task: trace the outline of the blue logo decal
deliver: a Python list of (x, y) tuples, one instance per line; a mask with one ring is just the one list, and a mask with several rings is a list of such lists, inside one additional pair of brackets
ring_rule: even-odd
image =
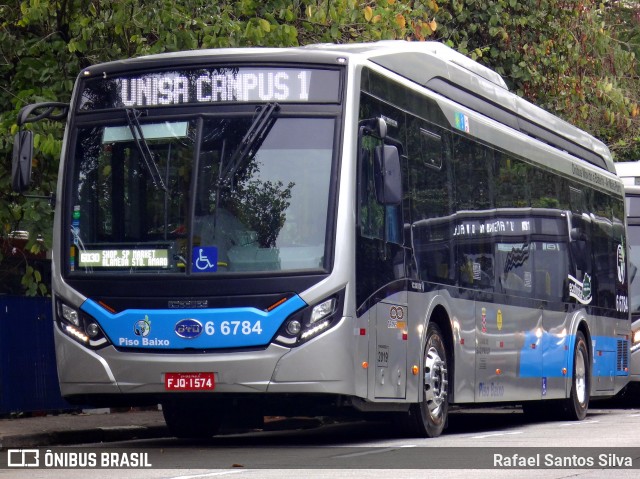
[(202, 333), (203, 329), (202, 324), (198, 321), (194, 319), (183, 319), (176, 323), (175, 330), (176, 334), (180, 337), (187, 339), (193, 339), (197, 337)]
[[(180, 350), (185, 348), (214, 349), (266, 346), (271, 340), (288, 317), (308, 305), (299, 296), (295, 295), (269, 312), (250, 307), (204, 308), (190, 304), (180, 309), (158, 309), (150, 311), (137, 309), (124, 310), (118, 313), (112, 313), (91, 299), (87, 299), (82, 306), (82, 310), (95, 318), (109, 339), (117, 346), (126, 347), (166, 349)], [(148, 316), (150, 330), (147, 337), (142, 336), (147, 324), (137, 324), (141, 336), (136, 335), (134, 328), (139, 320), (144, 323), (145, 316)]]
[(217, 271), (218, 259), (218, 247), (194, 247), (192, 254), (193, 273), (201, 272), (213, 272)]
[(469, 133), (470, 129), (469, 119), (468, 116), (462, 113), (456, 111), (455, 116), (455, 128), (462, 131)]

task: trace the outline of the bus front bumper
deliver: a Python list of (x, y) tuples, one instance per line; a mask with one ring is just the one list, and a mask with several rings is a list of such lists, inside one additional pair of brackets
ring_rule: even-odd
[[(97, 350), (87, 349), (54, 327), (59, 382), (62, 395), (85, 397), (111, 395), (166, 395), (165, 373), (213, 373), (215, 379), (213, 392), (234, 394), (257, 393), (317, 393), (354, 395), (353, 364), (349, 346), (353, 336), (353, 329), (350, 318), (344, 318), (338, 325), (313, 340), (296, 348), (291, 349), (274, 344), (258, 350), (205, 353), (154, 353), (122, 351), (110, 346)], [(331, 354), (326, 353), (328, 344), (331, 348)]]

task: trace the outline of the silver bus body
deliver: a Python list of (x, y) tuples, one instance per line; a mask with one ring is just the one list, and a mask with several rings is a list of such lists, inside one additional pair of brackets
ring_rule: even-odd
[[(230, 398), (219, 406), (222, 414), (244, 402), (283, 414), (350, 406), (358, 411), (417, 413), (414, 405), (427, 404), (434, 423), (425, 435), (439, 435), (438, 417), (446, 404), (521, 403), (572, 398), (574, 388), (587, 386), (586, 397), (611, 397), (627, 384), (629, 339), (626, 256), (615, 256), (624, 240), (623, 189), (605, 144), (509, 92), (498, 74), (438, 43), (381, 42), (372, 44), (324, 45), (285, 49), (204, 50), (152, 56), (90, 67), (80, 74), (71, 102), (60, 165), (54, 228), (53, 277), (56, 352), (62, 395), (82, 403), (106, 404)], [(301, 158), (319, 155), (304, 168), (327, 162), (315, 180), (298, 175), (279, 183), (267, 175), (266, 159), (253, 174), (254, 188), (270, 188), (285, 202), (278, 233), (323, 224), (313, 244), (285, 243), (281, 235), (252, 250), (238, 246), (206, 248), (205, 233), (193, 212), (215, 192), (185, 196), (184, 209), (190, 210), (186, 234), (167, 220), (154, 242), (124, 241), (110, 246), (107, 240), (119, 234), (126, 239), (142, 228), (109, 214), (94, 224), (90, 217), (107, 202), (115, 213), (135, 209), (135, 195), (152, 194), (169, 202), (181, 176), (170, 177), (169, 150), (136, 153), (132, 142), (153, 148), (170, 135), (175, 150), (200, 137), (191, 158), (223, 157), (212, 145), (239, 117), (251, 119), (256, 104), (255, 118), (265, 111), (264, 144), (285, 156), (286, 145), (271, 146), (275, 133), (296, 143), (290, 150)], [(116, 173), (116, 166), (99, 163), (117, 151), (145, 160), (153, 181), (137, 191), (137, 168), (121, 167), (121, 181), (129, 181), (124, 208), (110, 188), (103, 190), (102, 199), (88, 198), (86, 183), (94, 181), (96, 189)], [(368, 184), (385, 183), (384, 173), (369, 177), (363, 164), (396, 158), (403, 172), (403, 198), (367, 202)], [(294, 203), (312, 203), (286, 181), (316, 191), (324, 219), (318, 223)], [(539, 198), (533, 190), (551, 181), (564, 196), (551, 205), (552, 193)], [(587, 372), (579, 385), (573, 379), (575, 357)], [(321, 72), (332, 91), (323, 91), (319, 82), (301, 83)], [(100, 169), (87, 165), (78, 173), (78, 161), (93, 154)], [(513, 199), (500, 174), (513, 174)], [(508, 273), (519, 273), (520, 285), (508, 284)], [(232, 96), (226, 82), (237, 81), (244, 74)], [(442, 346), (427, 342), (435, 330)], [(573, 257), (588, 254), (609, 245), (581, 262)], [(440, 197), (430, 181), (443, 185)], [(249, 137), (247, 150), (259, 150)], [(223, 73), (222, 68), (235, 67), (237, 73)], [(272, 158), (261, 149), (256, 158)], [(256, 232), (242, 236), (256, 242)], [(317, 142), (306, 151), (303, 142)], [(119, 96), (106, 100), (117, 87)], [(236, 201), (230, 189), (226, 201)]]

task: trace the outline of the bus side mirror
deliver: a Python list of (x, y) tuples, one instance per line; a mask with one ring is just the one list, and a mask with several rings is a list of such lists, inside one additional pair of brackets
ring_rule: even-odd
[(376, 198), (379, 203), (383, 205), (397, 205), (401, 203), (403, 194), (400, 162), (399, 153), (397, 147), (392, 145), (380, 145), (375, 148), (374, 166), (375, 170)]
[(15, 192), (21, 193), (28, 189), (30, 183), (33, 152), (33, 133), (28, 130), (18, 131), (14, 139), (12, 166), (12, 187)]

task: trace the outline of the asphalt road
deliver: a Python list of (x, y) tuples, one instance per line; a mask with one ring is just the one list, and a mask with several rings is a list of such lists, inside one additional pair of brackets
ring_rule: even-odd
[[(594, 405), (585, 421), (577, 422), (531, 422), (517, 409), (506, 408), (456, 411), (451, 414), (449, 427), (443, 436), (433, 439), (417, 439), (400, 436), (387, 422), (332, 422), (321, 426), (269, 432), (257, 431), (219, 436), (206, 441), (190, 441), (174, 439), (158, 439), (86, 444), (65, 448), (52, 448), (51, 454), (93, 453), (99, 465), (103, 455), (116, 461), (141, 460), (153, 467), (109, 469), (96, 468), (90, 471), (92, 479), (112, 478), (118, 475), (129, 478), (199, 479), (226, 476), (242, 479), (249, 478), (374, 477), (378, 478), (473, 477), (600, 478), (638, 477), (640, 470), (640, 409), (603, 409)], [(61, 469), (0, 470), (0, 477), (32, 479), (62, 477)], [(87, 478), (88, 469), (66, 469), (64, 479)]]

